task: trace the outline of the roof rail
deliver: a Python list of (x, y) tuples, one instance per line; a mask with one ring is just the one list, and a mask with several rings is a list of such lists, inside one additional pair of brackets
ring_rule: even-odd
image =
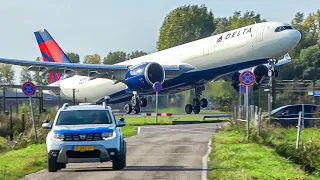
[(67, 109), (65, 108), (69, 106), (69, 103), (64, 103), (62, 107), (63, 110)]

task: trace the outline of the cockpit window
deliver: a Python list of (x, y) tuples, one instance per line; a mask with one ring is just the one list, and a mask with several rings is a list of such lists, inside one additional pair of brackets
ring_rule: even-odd
[(275, 32), (279, 32), (289, 29), (293, 29), (293, 27), (291, 26), (280, 26), (276, 28), (275, 31)]

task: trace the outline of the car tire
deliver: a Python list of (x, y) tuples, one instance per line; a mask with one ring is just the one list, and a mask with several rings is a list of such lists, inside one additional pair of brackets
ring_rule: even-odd
[(48, 171), (51, 172), (57, 172), (58, 169), (59, 171), (59, 166), (57, 162), (56, 163), (56, 158), (53, 157), (48, 154)]
[(121, 147), (119, 155), (113, 160), (112, 165), (113, 170), (121, 170), (126, 167), (126, 145), (125, 141), (124, 141)]

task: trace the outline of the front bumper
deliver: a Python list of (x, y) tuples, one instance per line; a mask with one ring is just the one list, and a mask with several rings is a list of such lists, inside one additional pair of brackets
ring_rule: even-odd
[(57, 159), (57, 163), (75, 163), (96, 162), (105, 162), (113, 160), (119, 153), (118, 149), (113, 148), (109, 148), (109, 149), (106, 148), (102, 145), (94, 145), (95, 148), (94, 151), (87, 151), (81, 152), (77, 151), (73, 151), (73, 146), (71, 145), (67, 145), (58, 150), (53, 150), (49, 151), (49, 155)]

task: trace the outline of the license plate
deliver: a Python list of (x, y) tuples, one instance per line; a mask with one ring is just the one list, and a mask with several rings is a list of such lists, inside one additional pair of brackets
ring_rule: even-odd
[(94, 150), (94, 146), (74, 146), (74, 151), (93, 151)]

